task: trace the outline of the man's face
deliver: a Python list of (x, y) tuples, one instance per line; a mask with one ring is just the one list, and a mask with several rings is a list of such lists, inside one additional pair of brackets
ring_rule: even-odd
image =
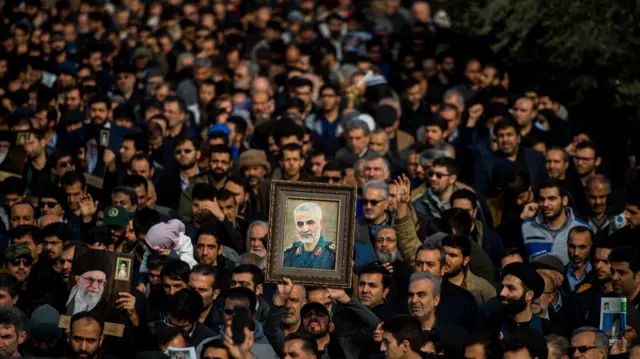
[(223, 178), (227, 176), (232, 162), (230, 155), (227, 153), (212, 153), (210, 157), (210, 163), (209, 163), (211, 171), (217, 176), (215, 177)]
[(323, 222), (323, 217), (317, 208), (310, 211), (299, 211), (294, 213), (297, 234), (301, 242), (305, 244), (313, 243), (320, 239)]
[(611, 262), (612, 276), (612, 281), (614, 292), (619, 295), (629, 295), (635, 292), (638, 284), (639, 276), (630, 269), (629, 263), (625, 262)]
[(168, 276), (164, 276), (161, 278), (162, 282), (163, 290), (166, 296), (173, 296), (179, 291), (183, 289), (187, 288), (187, 284), (183, 280), (179, 280), (173, 279)]
[(211, 275), (204, 275), (200, 273), (191, 273), (189, 277), (189, 287), (198, 292), (201, 296), (203, 300), (204, 308), (206, 309), (211, 307), (219, 292), (220, 291), (214, 291), (213, 287), (214, 285), (214, 277)]
[[(248, 300), (226, 299), (224, 303), (224, 307), (223, 316), (224, 323), (231, 323), (233, 319), (233, 315), (235, 308), (240, 307), (245, 307), (250, 313), (249, 306), (250, 304)], [(253, 319), (249, 315), (247, 321), (247, 327), (251, 323)]]
[(375, 221), (381, 218), (385, 215), (385, 211), (387, 207), (387, 200), (383, 196), (383, 190), (379, 188), (369, 187), (363, 194), (362, 204), (364, 209), (365, 214), (365, 218), (370, 221)]
[(376, 236), (375, 247), (376, 255), (379, 261), (383, 263), (392, 263), (398, 258), (399, 252), (397, 246), (397, 238), (396, 231), (392, 228), (383, 228), (377, 232)]
[(596, 248), (594, 255), (594, 266), (596, 270), (596, 275), (597, 279), (603, 282), (610, 282), (612, 279), (611, 268), (611, 264), (608, 259), (611, 249), (603, 247), (598, 247), (600, 248)]
[(542, 276), (544, 280), (545, 284), (544, 290), (540, 297), (533, 299), (531, 308), (533, 313), (536, 315), (544, 315), (547, 313), (549, 305), (551, 304), (555, 294), (553, 290), (553, 286), (552, 279), (547, 276)]
[(143, 186), (145, 185), (141, 185), (134, 188), (134, 189), (137, 199), (137, 209), (142, 209), (147, 207), (147, 189)]
[(61, 256), (62, 252), (63, 243), (61, 239), (56, 236), (49, 236), (44, 238), (44, 248), (48, 259), (53, 260), (57, 260)]
[(123, 142), (119, 151), (121, 162), (124, 164), (128, 164), (131, 160), (132, 157), (136, 154), (136, 150), (134, 141), (125, 139)]
[(499, 148), (505, 155), (510, 156), (515, 155), (518, 150), (520, 142), (520, 136), (513, 127), (508, 127), (499, 130), (496, 135), (497, 143)]
[(442, 130), (439, 126), (431, 125), (432, 126), (427, 125), (425, 129), (424, 139), (426, 143), (431, 146), (435, 146), (445, 140), (446, 136), (446, 132)]
[(233, 223), (235, 223), (236, 217), (237, 219), (238, 208), (236, 205), (234, 196), (229, 198), (230, 199), (224, 200), (218, 200), (218, 204), (223, 213), (227, 219)]
[(439, 195), (446, 191), (455, 184), (457, 177), (451, 174), (446, 167), (440, 166), (433, 166), (426, 174), (429, 184), (431, 190), (434, 194)]
[(120, 206), (124, 208), (127, 212), (134, 212), (136, 208), (134, 206), (137, 204), (132, 203), (131, 198), (126, 193), (120, 192), (118, 192), (113, 194), (111, 198), (112, 202), (112, 205), (116, 206)]
[(520, 126), (525, 127), (531, 125), (537, 113), (534, 108), (534, 105), (532, 100), (528, 98), (521, 98), (516, 101), (514, 108), (514, 111), (516, 120)]
[(202, 359), (230, 359), (229, 356), (228, 352), (226, 348), (216, 348), (210, 347), (206, 349), (205, 350), (202, 355)]
[(40, 212), (42, 216), (49, 215), (53, 215), (61, 217), (64, 215), (64, 211), (60, 203), (54, 198), (50, 198), (43, 195), (40, 199), (39, 204)]
[(353, 154), (359, 154), (363, 152), (368, 145), (369, 141), (369, 136), (366, 135), (364, 129), (360, 128), (351, 131), (347, 133), (347, 142)]
[(312, 156), (311, 161), (311, 171), (313, 175), (317, 177), (321, 177), (324, 166), (327, 162), (323, 153), (318, 155)]
[(30, 273), (32, 267), (33, 261), (31, 258), (25, 256), (21, 256), (10, 262), (7, 262), (6, 266), (8, 271), (18, 280), (18, 282), (22, 283), (26, 281)]
[(383, 131), (379, 133), (374, 133), (370, 135), (370, 142), (368, 148), (372, 151), (377, 153), (383, 155), (388, 151), (387, 144), (387, 135)]
[(444, 273), (445, 268), (444, 263), (441, 262), (441, 251), (433, 249), (435, 250), (419, 250), (416, 255), (416, 259), (415, 266), (417, 271), (422, 272), (428, 272), (437, 277), (442, 277)]
[(72, 247), (64, 251), (63, 251), (59, 259), (59, 265), (60, 269), (64, 282), (68, 282), (71, 276), (72, 270), (72, 265), (73, 259), (75, 252), (75, 247)]
[(217, 257), (222, 253), (222, 247), (218, 245), (217, 238), (211, 235), (207, 234), (203, 234), (198, 237), (198, 242), (196, 246), (196, 255), (200, 262), (201, 263), (207, 264), (215, 266), (217, 263)]
[(435, 310), (440, 300), (440, 295), (435, 296), (434, 293), (433, 283), (427, 279), (421, 279), (410, 283), (408, 294), (408, 306), (410, 314), (421, 321), (429, 319), (435, 314)]
[(359, 276), (358, 283), (358, 298), (362, 304), (371, 309), (384, 303), (384, 299), (390, 289), (383, 287), (383, 278), (382, 274), (376, 273), (364, 273)]
[(74, 211), (78, 210), (80, 206), (79, 204), (84, 193), (84, 190), (81, 182), (77, 182), (69, 186), (69, 185), (63, 186), (65, 191), (67, 195), (67, 203), (70, 210)]
[(4, 307), (12, 305), (14, 305), (17, 300), (17, 296), (15, 299), (11, 297), (10, 293), (6, 290), (0, 289), (0, 307)]
[(336, 109), (337, 105), (339, 104), (337, 95), (333, 89), (324, 89), (320, 95), (320, 102), (322, 109), (326, 112), (332, 111)]
[(552, 187), (548, 188), (544, 188), (540, 190), (538, 201), (539, 206), (542, 210), (543, 216), (548, 220), (552, 220), (556, 218), (562, 214), (565, 208), (568, 203), (568, 198), (561, 196), (557, 187)]
[(69, 110), (75, 110), (79, 109), (82, 104), (80, 93), (77, 89), (68, 92), (66, 96), (66, 103), (67, 105)]
[(253, 253), (263, 258), (266, 254), (266, 249), (262, 240), (268, 233), (268, 229), (265, 225), (259, 224), (253, 226), (250, 231), (248, 241), (249, 239), (249, 253)]
[(464, 257), (462, 253), (461, 249), (456, 248), (447, 246), (443, 246), (446, 254), (446, 262), (447, 266), (446, 273), (448, 277), (452, 277), (458, 275), (465, 268), (469, 261), (470, 257)]
[(589, 255), (592, 245), (592, 241), (590, 232), (577, 233), (578, 232), (573, 231), (569, 237), (568, 242), (568, 253), (570, 260), (570, 264), (574, 269), (578, 269), (586, 266), (589, 260)]
[(179, 104), (176, 102), (166, 102), (164, 105), (164, 113), (165, 117), (169, 120), (169, 127), (172, 128), (181, 124), (182, 124), (185, 118), (185, 114), (181, 110)]
[(304, 349), (304, 342), (300, 339), (293, 339), (285, 341), (283, 348), (283, 359), (309, 359), (310, 357)]
[(557, 149), (552, 149), (547, 152), (545, 160), (545, 167), (547, 171), (550, 178), (555, 179), (560, 179), (564, 178), (569, 165), (569, 161), (565, 161), (565, 155), (564, 151)]
[(101, 334), (100, 326), (96, 321), (89, 318), (82, 318), (73, 323), (70, 329), (69, 336), (69, 341), (71, 349), (77, 358), (91, 358), (96, 355), (102, 343), (103, 338)]
[(131, 172), (132, 174), (139, 175), (143, 177), (148, 180), (151, 179), (152, 175), (151, 169), (148, 161), (141, 159), (137, 160), (134, 160), (130, 162), (130, 166)]
[(605, 213), (607, 206), (607, 197), (609, 193), (609, 187), (604, 183), (598, 182), (594, 182), (587, 190), (587, 202), (593, 214), (597, 215), (601, 215)]
[(304, 164), (304, 160), (301, 156), (301, 152), (296, 150), (294, 151), (286, 151), (286, 150), (282, 152), (282, 159), (280, 160), (280, 164), (287, 176), (292, 177), (297, 176), (300, 172), (300, 171)]
[(328, 334), (332, 328), (329, 318), (326, 314), (313, 310), (306, 313), (302, 320), (302, 326), (301, 331), (309, 334), (316, 338), (321, 338)]
[[(583, 332), (576, 335), (571, 338), (571, 348), (586, 347), (597, 347), (596, 337), (595, 333), (591, 332)], [(609, 348), (592, 348), (582, 353), (576, 349), (574, 352), (567, 353), (573, 357), (571, 358), (598, 359), (603, 359), (605, 356), (605, 352)]]
[(76, 280), (78, 284), (79, 290), (101, 296), (106, 282), (106, 275), (101, 271), (89, 271), (80, 276), (76, 276)]
[(389, 195), (388, 200), (388, 209), (393, 212), (395, 212), (397, 208), (397, 206), (398, 200), (397, 202), (398, 187), (394, 184), (393, 183), (388, 185), (389, 192), (388, 195)]
[(26, 204), (16, 204), (11, 208), (10, 215), (10, 222), (11, 228), (15, 228), (18, 226), (27, 224), (32, 225), (36, 225), (35, 221), (34, 210), (30, 205)]
[(30, 133), (27, 138), (24, 144), (24, 149), (29, 159), (33, 160), (40, 156), (44, 150), (44, 139), (39, 139), (32, 133)]
[(200, 153), (195, 147), (191, 141), (187, 141), (175, 147), (174, 154), (176, 160), (179, 164), (182, 169), (189, 169), (194, 167), (197, 163), (200, 157)]
[(389, 176), (389, 171), (385, 167), (384, 160), (381, 158), (370, 161), (366, 161), (364, 171), (365, 180), (368, 181), (377, 180), (382, 181), (386, 180)]
[(594, 173), (599, 163), (594, 150), (590, 148), (584, 148), (576, 151), (575, 155), (573, 156), (574, 166), (578, 175), (581, 177), (585, 177)]
[(257, 295), (259, 295), (262, 289), (262, 285), (256, 285), (254, 281), (252, 273), (233, 273), (231, 280), (231, 287), (243, 287), (249, 289)]
[(54, 169), (53, 167), (52, 172), (53, 173), (60, 178), (63, 176), (67, 173), (75, 170), (75, 166), (70, 156), (66, 156), (61, 158), (56, 162)]
[(15, 326), (11, 325), (2, 325), (0, 328), (0, 356), (7, 357), (13, 357), (20, 356), (20, 353), (18, 351), (18, 347), (23, 343), (26, 338), (26, 332), (18, 333), (17, 334)]
[(246, 202), (247, 196), (247, 194), (244, 188), (236, 183), (231, 181), (227, 181), (225, 184), (224, 188), (234, 194), (234, 196), (238, 209), (243, 208)]
[(640, 209), (637, 205), (627, 204), (623, 213), (627, 221), (629, 227), (632, 228), (636, 228), (640, 227)]
[(91, 104), (89, 112), (89, 116), (93, 124), (98, 125), (102, 125), (107, 121), (109, 114), (109, 110), (106, 103), (100, 102)]
[(24, 196), (25, 195), (15, 194), (5, 194), (4, 197), (4, 203), (6, 208), (11, 208), (14, 204), (19, 202), (23, 200)]
[(405, 94), (408, 101), (411, 105), (416, 106), (420, 103), (423, 95), (421, 91), (420, 86), (417, 84), (407, 89), (406, 88)]
[(526, 309), (527, 303), (527, 299), (531, 300), (533, 295), (529, 294), (531, 291), (525, 293), (522, 281), (518, 278), (508, 273), (502, 280), (502, 288), (500, 292), (501, 308), (509, 315), (514, 315), (521, 312)]
[(300, 311), (303, 305), (307, 303), (307, 299), (303, 297), (305, 292), (303, 287), (299, 285), (294, 285), (294, 286), (288, 300), (285, 304), (284, 309), (282, 316), (282, 321), (284, 324), (292, 326), (300, 322)]
[(155, 269), (150, 269), (148, 274), (149, 282), (152, 288), (158, 288), (162, 286), (161, 273), (162, 268), (157, 268)]
[(266, 174), (266, 169), (262, 166), (248, 166), (243, 169), (244, 174), (249, 180), (250, 186), (254, 187), (258, 186), (262, 181)]

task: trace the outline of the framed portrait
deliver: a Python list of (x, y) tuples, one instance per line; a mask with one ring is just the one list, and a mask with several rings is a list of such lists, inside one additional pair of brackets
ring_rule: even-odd
[(132, 254), (93, 250), (86, 247), (78, 246), (75, 251), (72, 266), (72, 274), (69, 280), (69, 295), (65, 304), (65, 310), (61, 315), (59, 327), (68, 329), (70, 318), (76, 313), (84, 311), (93, 311), (105, 318), (105, 325), (104, 334), (114, 336), (121, 337), (128, 320), (125, 313), (117, 309), (116, 302), (119, 292), (131, 292), (132, 266)]
[(331, 287), (347, 287), (351, 286), (352, 261), (354, 250), (354, 235), (356, 203), (356, 188), (352, 186), (274, 180), (271, 185), (270, 194), (271, 198), (269, 216), (269, 240), (267, 246), (267, 259), (265, 264), (266, 280), (270, 282), (281, 282), (283, 278), (289, 278), (297, 284), (312, 285)]

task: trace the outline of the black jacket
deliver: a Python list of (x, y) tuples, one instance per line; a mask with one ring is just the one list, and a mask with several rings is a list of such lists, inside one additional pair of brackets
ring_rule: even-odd
[(477, 302), (470, 292), (450, 282), (446, 279), (442, 279), (440, 301), (436, 310), (436, 314), (439, 320), (461, 326), (468, 329), (471, 328), (472, 319), (475, 317), (477, 309)]

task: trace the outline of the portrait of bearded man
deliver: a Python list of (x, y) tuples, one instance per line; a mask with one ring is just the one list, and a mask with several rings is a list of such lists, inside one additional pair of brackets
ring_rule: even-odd
[(335, 270), (336, 254), (336, 246), (333, 242), (326, 240), (322, 232), (324, 221), (323, 213), (321, 208), (317, 203), (311, 202), (304, 202), (297, 206), (293, 212), (294, 221), (298, 240), (287, 247), (284, 252), (284, 267), (305, 268), (331, 270)]
[(72, 315), (85, 311), (95, 311), (103, 315), (107, 312), (107, 302), (104, 296), (105, 289), (108, 285), (108, 281), (111, 276), (111, 263), (108, 254), (103, 251), (92, 251), (83, 254), (74, 260), (72, 270), (75, 277), (75, 285), (71, 288), (66, 305), (66, 315)]

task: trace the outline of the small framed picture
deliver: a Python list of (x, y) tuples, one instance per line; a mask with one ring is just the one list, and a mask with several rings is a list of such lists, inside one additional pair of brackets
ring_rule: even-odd
[(105, 148), (109, 146), (109, 142), (110, 132), (108, 129), (104, 129), (100, 131), (100, 140), (99, 144), (101, 147), (105, 147)]
[(125, 281), (129, 281), (130, 279), (131, 267), (131, 259), (122, 257), (117, 257), (116, 264), (116, 274), (114, 278), (116, 280)]
[(352, 186), (283, 181), (274, 180), (271, 185), (271, 197), (269, 221), (269, 237), (267, 259), (265, 269), (267, 282), (279, 282), (286, 277), (299, 284), (333, 287), (347, 287), (351, 286), (352, 260), (354, 249), (354, 240), (356, 189)]
[(22, 146), (25, 145), (26, 142), (29, 134), (28, 132), (21, 132), (17, 134), (16, 141), (16, 145)]
[(165, 353), (166, 354), (172, 359), (197, 359), (197, 358), (194, 347), (181, 348), (177, 348), (169, 347)]

